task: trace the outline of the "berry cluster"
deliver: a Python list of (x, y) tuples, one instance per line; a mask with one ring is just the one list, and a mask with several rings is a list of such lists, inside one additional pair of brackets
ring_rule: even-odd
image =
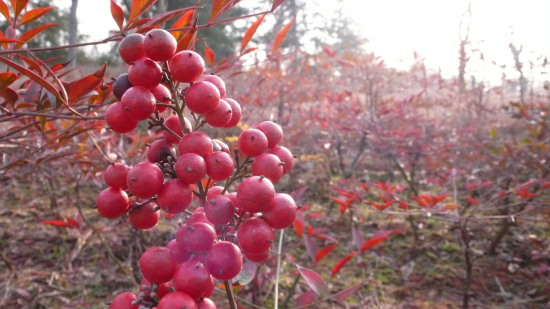
[[(96, 202), (98, 213), (111, 220), (128, 213), (131, 225), (139, 229), (150, 229), (158, 223), (160, 210), (172, 215), (184, 213), (190, 214), (167, 245), (148, 248), (139, 259), (139, 266), (144, 277), (139, 294), (128, 292), (117, 295), (110, 305), (110, 309), (167, 308), (217, 308), (208, 298), (214, 290), (214, 279), (227, 281), (236, 277), (241, 270), (244, 258), (254, 262), (263, 262), (269, 257), (275, 229), (283, 229), (291, 225), (296, 216), (297, 206), (292, 197), (275, 191), (274, 184), (293, 168), (293, 154), (280, 144), (284, 135), (281, 126), (271, 121), (264, 121), (253, 128), (242, 131), (238, 138), (238, 146), (231, 157), (230, 148), (220, 140), (212, 139), (207, 133), (197, 130), (206, 124), (218, 128), (232, 128), (241, 120), (241, 109), (239, 103), (226, 97), (225, 81), (214, 75), (203, 75), (205, 69), (202, 57), (191, 50), (176, 52), (176, 41), (168, 31), (154, 28), (145, 35), (133, 34), (126, 36), (120, 43), (119, 52), (123, 60), (130, 64), (129, 73), (120, 75), (113, 83), (113, 94), (120, 100), (111, 105), (106, 112), (106, 120), (111, 129), (120, 133), (127, 133), (135, 129), (140, 121), (149, 119), (149, 129), (159, 127), (163, 135), (148, 146), (147, 160), (130, 167), (121, 163), (112, 164), (104, 171), (104, 180), (109, 187), (98, 195)], [(195, 121), (194, 127), (184, 114), (186, 108)], [(198, 206), (189, 208), (194, 199), (198, 200)], [(167, 110), (171, 113), (165, 117), (161, 115)]]

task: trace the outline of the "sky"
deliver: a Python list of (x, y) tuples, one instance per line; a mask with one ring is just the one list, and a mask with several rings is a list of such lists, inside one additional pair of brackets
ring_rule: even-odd
[[(425, 59), (426, 66), (435, 71), (441, 70), (444, 77), (456, 75), (458, 65), (459, 25), (470, 2), (472, 4), (470, 30), (471, 47), (479, 50), (474, 55), (470, 64), (471, 72), (484, 77), (492, 83), (498, 82), (503, 71), (497, 66), (505, 63), (509, 68), (508, 74), (515, 74), (511, 68), (513, 64), (512, 56), (508, 46), (510, 42), (523, 47), (522, 60), (533, 60), (543, 55), (550, 55), (550, 0), (544, 0), (416, 0), (344, 0), (340, 2), (332, 0), (306, 0), (317, 4), (309, 7), (320, 10), (323, 15), (329, 15), (334, 10), (334, 6), (341, 2), (343, 12), (355, 23), (359, 32), (369, 40), (365, 47), (368, 51), (382, 57), (389, 66), (407, 70), (414, 62), (414, 52)], [(116, 25), (110, 15), (109, 0), (79, 0), (78, 13), (80, 34), (89, 35), (89, 40), (100, 40), (107, 37), (109, 29), (115, 29)], [(241, 5), (255, 5), (260, 0), (242, 0)], [(70, 7), (70, 0), (55, 0), (61, 6)], [(532, 74), (542, 79), (549, 79), (537, 71)], [(486, 61), (482, 62), (478, 60), (482, 52)], [(493, 60), (498, 65), (491, 65)]]

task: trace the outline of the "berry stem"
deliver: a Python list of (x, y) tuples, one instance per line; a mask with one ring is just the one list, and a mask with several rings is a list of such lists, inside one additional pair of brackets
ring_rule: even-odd
[(172, 94), (173, 99), (175, 106), (175, 108), (173, 108), (178, 116), (179, 119), (182, 127), (183, 133), (186, 135), (190, 133), (189, 129), (186, 127), (183, 114), (184, 112), (185, 106), (185, 102), (180, 102), (180, 98), (177, 91), (177, 87), (174, 85), (174, 81), (169, 71), (167, 62), (165, 62), (164, 65), (164, 69), (170, 90)]
[(237, 309), (237, 308), (233, 291), (230, 280), (225, 280), (224, 283), (225, 289), (229, 303), (231, 309)]

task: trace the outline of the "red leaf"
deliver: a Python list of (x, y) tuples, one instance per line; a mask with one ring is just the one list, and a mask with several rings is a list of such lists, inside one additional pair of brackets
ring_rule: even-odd
[(246, 31), (241, 42), (241, 53), (242, 55), (245, 48), (255, 33), (258, 27), (263, 20), (265, 16), (265, 14), (264, 14), (257, 19)]
[(214, 51), (207, 46), (205, 46), (205, 57), (207, 61), (210, 66), (213, 66), (215, 62), (215, 55)]
[(174, 36), (176, 39), (176, 41), (179, 41), (186, 32), (185, 30), (181, 29), (190, 26), (192, 22), (194, 19), (195, 10), (192, 10), (188, 11), (184, 14), (172, 25), (171, 29), (180, 29), (178, 30), (170, 30), (170, 31)]
[(17, 74), (16, 74), (13, 72), (3, 72), (1, 73), (0, 74), (0, 89), (6, 88), (8, 86), (17, 80)]
[(306, 282), (311, 289), (318, 295), (321, 296), (325, 294), (328, 288), (326, 283), (322, 277), (319, 274), (312, 270), (297, 265), (297, 267), (302, 277)]
[(328, 246), (327, 246), (318, 251), (315, 256), (315, 263), (319, 262), (322, 259), (329, 253), (335, 249), (338, 245), (339, 244), (333, 244)]
[(473, 199), (472, 197), (468, 196), (466, 198), (467, 202), (473, 205), (476, 205), (479, 201), (479, 199)]
[(12, 8), (14, 12), (14, 20), (18, 20), (17, 19), (19, 15), (26, 6), (28, 4), (29, 0), (10, 0)]
[(287, 0), (274, 0), (270, 11), (272, 12), (278, 7), (286, 1)]
[(195, 20), (192, 27), (182, 38), (178, 43), (177, 47), (177, 51), (186, 50), (194, 50), (195, 43), (195, 39), (197, 32), (198, 27), (197, 26), (198, 22), (198, 18), (195, 18)]
[(184, 8), (173, 10), (159, 14), (153, 17), (147, 24), (147, 26), (157, 26), (174, 18), (190, 11), (192, 12), (198, 7), (188, 7)]
[(18, 43), (23, 41), (21, 41), (16, 39), (12, 39), (2, 36), (0, 36), (0, 44), (5, 43)]
[(331, 272), (331, 276), (333, 276), (338, 273), (345, 264), (352, 258), (356, 255), (357, 251), (355, 250), (347, 256), (345, 257), (336, 264), (333, 268)]
[(297, 307), (310, 305), (318, 298), (318, 296), (315, 292), (311, 291), (307, 291), (305, 292), (297, 298), (296, 303), (296, 305)]
[(305, 248), (306, 246), (306, 250), (313, 261), (315, 260), (315, 256), (316, 256), (319, 250), (317, 245), (313, 239), (308, 235), (307, 234), (303, 236), (304, 244)]
[(364, 283), (360, 283), (345, 289), (338, 293), (337, 294), (336, 299), (338, 302), (342, 302), (348, 297), (352, 295), (356, 292), (363, 287)]
[(226, 12), (240, 1), (241, 0), (213, 0), (211, 15), (208, 24), (212, 23), (215, 19)]
[(0, 0), (0, 13), (5, 17), (9, 24), (10, 23), (11, 25), (11, 17), (9, 13), (9, 9), (7, 5), (2, 1), (4, 0)]
[[(149, 18), (142, 18), (135, 21), (131, 24), (128, 24), (126, 27), (126, 31), (131, 30), (131, 29), (140, 27), (148, 23), (151, 19)], [(142, 28), (135, 31), (139, 33), (143, 33), (144, 29)], [(147, 31), (149, 30), (145, 30), (145, 32)]]
[(0, 89), (0, 96), (2, 97), (13, 106), (14, 106), (17, 101), (19, 97), (19, 96), (16, 91), (9, 87), (5, 87), (7, 88)]
[(123, 9), (113, 0), (111, 0), (110, 6), (111, 14), (114, 20), (119, 28), (119, 30), (122, 30), (123, 25), (125, 16), (124, 15)]
[(72, 218), (66, 218), (68, 225), (69, 223), (72, 227), (73, 226), (78, 229), (79, 227), (80, 229), (80, 223), (76, 220)]
[(157, 0), (132, 0), (129, 17), (128, 18), (128, 25), (132, 24), (137, 17), (138, 17), (146, 11), (154, 4), (155, 4)]
[(330, 200), (331, 198), (332, 200), (340, 205), (344, 205), (345, 206), (346, 204), (347, 203), (342, 200), (338, 198), (331, 196), (329, 196)]
[(45, 220), (40, 222), (41, 224), (57, 226), (58, 227), (70, 227), (72, 226), (68, 224), (64, 221), (60, 220)]
[(51, 24), (47, 24), (36, 27), (34, 27), (30, 30), (24, 33), (18, 38), (21, 42), (19, 42), (15, 44), (15, 48), (19, 48), (36, 36), (45, 30), (49, 28), (60, 24), (58, 23), (49, 23)]
[(276, 35), (273, 45), (272, 49), (272, 53), (275, 53), (279, 48), (286, 37), (290, 29), (294, 22), (294, 19), (284, 26), (280, 32)]
[(328, 56), (332, 58), (333, 57), (335, 56), (336, 52), (331, 51), (331, 50), (326, 47), (322, 47), (322, 49)]
[[(308, 185), (304, 185), (289, 193), (290, 196), (296, 201), (301, 199), (303, 195), (307, 190), (308, 189)], [(304, 210), (306, 209), (304, 208), (303, 208)]]
[(296, 233), (299, 237), (302, 237), (304, 229), (304, 216), (302, 211), (298, 209), (296, 218), (293, 222), (293, 226)]
[(74, 82), (69, 86), (68, 91), (69, 100), (72, 102), (76, 101), (77, 99), (91, 91), (101, 84), (106, 68), (106, 63), (101, 68), (94, 73), (78, 80)]
[(38, 8), (28, 11), (24, 14), (23, 15), (19, 23), (19, 25), (21, 25), (32, 22), (36, 20), (54, 8), (53, 6), (49, 6), (49, 7)]
[(376, 233), (375, 235), (364, 242), (361, 247), (361, 252), (363, 252), (371, 248), (377, 244), (385, 240), (390, 236), (393, 234), (398, 233), (401, 231), (399, 230), (384, 230)]

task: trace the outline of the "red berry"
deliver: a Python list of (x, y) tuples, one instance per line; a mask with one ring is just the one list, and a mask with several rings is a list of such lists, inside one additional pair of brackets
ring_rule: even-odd
[(264, 121), (257, 125), (256, 128), (257, 129), (263, 132), (266, 136), (268, 140), (268, 144), (267, 149), (271, 149), (277, 146), (281, 142), (283, 137), (283, 133), (282, 129), (279, 125), (274, 122), (270, 121)]
[(233, 219), (234, 213), (234, 206), (230, 199), (223, 195), (217, 195), (209, 199), (208, 199), (204, 206), (203, 205), (207, 219), (215, 225), (224, 225), (228, 223)]
[(278, 146), (272, 149), (268, 152), (275, 155), (284, 163), (283, 168), (283, 175), (287, 174), (292, 168), (294, 164), (294, 159), (292, 153), (286, 148), (282, 146)]
[(209, 271), (214, 278), (221, 280), (229, 280), (238, 275), (242, 267), (242, 254), (239, 248), (233, 243), (226, 241), (221, 241), (214, 244), (208, 253), (206, 263)]
[(163, 189), (164, 176), (159, 167), (149, 162), (141, 162), (132, 168), (127, 175), (127, 185), (129, 190), (137, 197), (145, 199), (152, 197), (159, 193)]
[(145, 53), (143, 47), (144, 36), (138, 33), (134, 33), (126, 36), (121, 41), (118, 48), (118, 51), (121, 57), (126, 63), (130, 64), (135, 61), (141, 58), (145, 58)]
[(129, 198), (125, 192), (121, 189), (117, 189), (109, 187), (101, 192), (96, 199), (96, 204), (98, 212), (104, 217), (110, 219), (118, 218), (127, 212), (130, 206)]
[(243, 252), (245, 257), (250, 261), (260, 263), (260, 262), (264, 262), (266, 260), (270, 257), (270, 253), (268, 249), (267, 251), (253, 254), (254, 253)]
[[(212, 225), (212, 224), (208, 219), (205, 213), (203, 212), (194, 212), (187, 220), (187, 224), (190, 225), (195, 224), (193, 223), (203, 222)], [(201, 207), (200, 207), (201, 209), (203, 208)]]
[(206, 166), (208, 175), (215, 181), (220, 181), (224, 180), (228, 178), (232, 175), (234, 168), (234, 163), (233, 159), (228, 153), (219, 151), (212, 153), (206, 157)]
[(230, 154), (230, 152), (229, 147), (225, 143), (221, 141), (216, 139), (217, 140), (213, 140), (213, 151), (222, 151), (227, 153)]
[(274, 198), (272, 207), (267, 211), (262, 214), (262, 218), (274, 229), (283, 229), (291, 225), (294, 221), (296, 217), (297, 208), (296, 204), (294, 200), (290, 195), (283, 193), (277, 193)]
[(255, 129), (248, 129), (243, 131), (242, 131), (238, 138), (238, 147), (241, 153), (247, 156), (254, 157), (259, 155), (263, 153), (267, 148), (268, 142), (267, 138), (264, 133), (259, 130)]
[(213, 127), (222, 128), (226, 127), (232, 118), (231, 113), (232, 115), (231, 107), (229, 103), (222, 99), (220, 99), (220, 103), (216, 109), (204, 115), (204, 118), (207, 123)]
[(127, 73), (123, 73), (122, 75), (121, 73), (113, 83), (112, 88), (113, 94), (116, 98), (120, 100), (125, 92), (130, 88), (133, 87), (128, 78), (128, 74)]
[(168, 65), (171, 76), (178, 81), (185, 83), (190, 83), (194, 82), (199, 79), (203, 72), (205, 66), (204, 61), (200, 55), (193, 51), (189, 50), (185, 50), (177, 53), (171, 58)]
[(255, 176), (263, 176), (269, 179), (274, 183), (278, 181), (283, 175), (283, 165), (284, 165), (278, 157), (272, 154), (267, 153), (263, 153), (254, 159), (252, 166), (252, 174)]
[(113, 131), (120, 133), (127, 133), (133, 131), (138, 125), (138, 121), (132, 119), (128, 117), (126, 112), (123, 108), (119, 101), (115, 103), (110, 105), (106, 112), (105, 117), (107, 123)]
[(143, 44), (143, 48), (147, 57), (155, 61), (159, 61), (161, 62), (170, 60), (176, 51), (177, 43), (176, 39), (167, 31), (163, 29), (153, 29), (146, 33)]
[(213, 152), (213, 148), (212, 139), (205, 133), (201, 131), (195, 131), (197, 132), (192, 132), (184, 136), (179, 143), (178, 147), (180, 154), (190, 153), (194, 153), (204, 158)]
[(187, 226), (182, 230), (181, 235), (185, 248), (193, 252), (201, 252), (210, 250), (216, 238), (216, 233), (214, 229), (211, 224), (206, 223), (202, 222), (198, 222)]
[[(173, 286), (171, 282), (164, 282), (166, 283), (159, 284), (157, 289), (156, 290), (156, 294), (158, 297), (160, 299), (170, 292), (172, 290), (170, 290)], [(144, 278), (143, 277), (140, 283), (140, 287), (139, 291), (145, 293), (143, 294), (149, 295), (151, 294), (151, 290), (147, 289), (143, 289), (143, 286), (146, 286), (150, 288), (152, 284), (146, 279)]]
[(120, 163), (116, 163), (108, 166), (103, 175), (105, 181), (107, 185), (113, 188), (117, 188), (126, 189), (127, 185), (126, 181), (128, 172), (129, 172), (130, 168), (124, 164)]
[(173, 277), (174, 285), (177, 291), (183, 292), (195, 299), (203, 297), (209, 297), (214, 290), (215, 286), (214, 281), (207, 268), (203, 263), (195, 261), (189, 261), (181, 264), (176, 270)]
[(243, 222), (239, 227), (237, 231), (237, 237), (240, 248), (245, 252), (252, 254), (257, 254), (268, 251), (274, 239), (274, 234), (272, 228), (262, 219), (255, 217), (251, 217)]
[[(157, 101), (166, 104), (171, 104), (172, 95), (170, 91), (167, 87), (162, 84), (158, 84), (155, 88), (150, 89), (151, 92)], [(168, 107), (156, 104), (156, 111), (157, 109), (160, 113), (161, 112), (165, 111)]]
[[(164, 124), (165, 126), (175, 133), (180, 137), (184, 136), (182, 127), (178, 116), (177, 115), (173, 115), (165, 119)], [(175, 136), (171, 133), (163, 129), (162, 133), (165, 138), (171, 143), (174, 144), (179, 142), (180, 140)], [(184, 117), (184, 119), (185, 127), (189, 130), (187, 131), (192, 131), (192, 126), (190, 122), (187, 118)]]
[(181, 292), (177, 291), (175, 292), (171, 292), (165, 295), (159, 302), (156, 308), (159, 309), (179, 309), (183, 308), (188, 309), (198, 309), (197, 305), (191, 296), (187, 295), (188, 294)]
[(233, 127), (238, 124), (242, 116), (242, 113), (240, 104), (236, 101), (232, 99), (228, 98), (224, 98), (224, 99), (231, 107), (232, 112), (231, 115), (231, 119), (227, 125), (224, 127), (229, 128)]
[(226, 94), (226, 89), (225, 82), (219, 77), (215, 75), (206, 75), (201, 78), (201, 81), (206, 81), (211, 83), (215, 85), (218, 89), (220, 93), (220, 98), (224, 98)]
[(219, 91), (212, 83), (201, 81), (191, 84), (185, 92), (185, 102), (190, 111), (195, 113), (202, 114), (214, 111), (218, 106), (220, 102), (220, 95)]
[(191, 203), (193, 198), (193, 194), (191, 189), (189, 185), (185, 184), (178, 179), (173, 179), (166, 182), (163, 187), (157, 198), (157, 203), (165, 212), (173, 214), (177, 214), (182, 212), (186, 210)]
[(215, 304), (211, 299), (207, 298), (202, 298), (197, 302), (198, 308), (199, 309), (217, 309), (216, 305)]
[(141, 58), (133, 62), (128, 71), (128, 77), (130, 82), (135, 86), (141, 86), (149, 89), (155, 87), (161, 83), (162, 77), (162, 71), (160, 67), (157, 63), (152, 60), (148, 58)]
[(138, 298), (136, 294), (131, 292), (125, 292), (118, 294), (111, 302), (108, 309), (138, 309), (140, 305), (139, 304), (133, 305), (132, 306), (132, 302), (137, 300)]
[(171, 280), (176, 269), (177, 265), (172, 256), (170, 250), (166, 247), (155, 246), (148, 249), (140, 256), (139, 263), (140, 269), (145, 279), (153, 283), (160, 284)]
[(174, 260), (177, 264), (180, 264), (190, 259), (191, 253), (185, 248), (180, 246), (176, 239), (172, 239), (167, 245), (167, 246), (171, 252), (172, 256)]
[(126, 91), (121, 100), (120, 103), (129, 116), (131, 118), (137, 121), (145, 120), (155, 111), (156, 103), (155, 97), (153, 95), (149, 90), (143, 87), (138, 86), (134, 86)]
[(237, 200), (239, 207), (248, 212), (254, 213), (267, 211), (272, 207), (272, 203), (275, 195), (275, 190), (271, 181), (267, 178), (259, 176), (253, 176), (244, 180), (239, 186), (237, 190)]
[(173, 150), (172, 146), (166, 139), (162, 138), (157, 140), (150, 144), (147, 153), (147, 158), (149, 162), (154, 163), (158, 163), (166, 161), (168, 156), (175, 158), (175, 154)]
[(159, 211), (153, 211), (157, 207), (156, 203), (151, 202), (147, 204), (129, 212), (129, 218), (132, 225), (138, 229), (149, 229), (153, 227), (158, 223), (160, 216)]
[(202, 157), (195, 153), (183, 153), (177, 160), (174, 166), (174, 169), (179, 180), (186, 184), (193, 184), (199, 182), (206, 174), (207, 170), (207, 166), (205, 161)]

